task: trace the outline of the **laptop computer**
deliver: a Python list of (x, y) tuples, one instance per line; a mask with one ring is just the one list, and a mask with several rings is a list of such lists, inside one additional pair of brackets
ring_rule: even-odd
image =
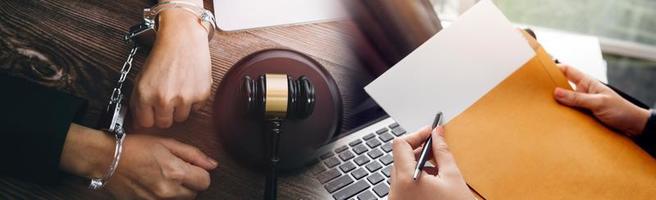
[[(340, 135), (330, 143), (325, 145), (318, 150), (316, 155), (318, 162), (313, 165), (304, 173), (314, 178), (322, 187), (318, 188), (324, 197), (340, 200), (347, 199), (386, 199), (389, 193), (390, 179), (393, 162), (392, 151), (392, 140), (408, 133), (401, 126), (392, 119), (368, 96), (363, 88), (352, 89), (360, 85), (365, 85), (376, 77), (368, 77), (371, 79), (353, 79), (358, 83), (350, 82), (348, 86), (344, 83), (337, 83), (344, 97), (344, 113)], [(351, 87), (351, 89), (345, 89), (345, 87)]]
[(387, 199), (389, 192), (391, 172), (393, 164), (392, 149), (392, 140), (407, 133), (401, 126), (392, 119), (387, 116), (382, 116), (377, 120), (373, 121), (360, 128), (355, 129), (349, 134), (323, 147), (319, 151), (319, 162), (312, 172), (316, 180), (320, 182), (323, 186), (322, 191), (337, 200), (352, 199), (364, 200), (375, 199)]
[(223, 31), (233, 31), (257, 28), (284, 25), (288, 25), (328, 21), (346, 18), (347, 14), (339, 0), (277, 0), (273, 1), (269, 0), (213, 0), (214, 11), (217, 27)]

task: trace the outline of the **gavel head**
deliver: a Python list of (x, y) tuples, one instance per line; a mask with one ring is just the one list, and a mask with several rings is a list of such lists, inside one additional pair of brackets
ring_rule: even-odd
[(248, 76), (243, 77), (242, 93), (246, 105), (246, 111), (249, 116), (258, 118), (262, 117), (265, 119), (304, 119), (311, 115), (314, 109), (315, 103), (315, 91), (313, 85), (306, 77), (302, 76), (295, 80), (291, 76), (284, 74), (266, 74), (261, 76), (254, 80)]

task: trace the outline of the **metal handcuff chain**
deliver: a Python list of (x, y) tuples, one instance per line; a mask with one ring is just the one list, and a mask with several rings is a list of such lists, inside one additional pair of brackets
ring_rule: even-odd
[(132, 38), (137, 35), (131, 31), (125, 37), (126, 41), (132, 45), (127, 57), (120, 71), (120, 76), (113, 90), (108, 103), (100, 126), (101, 130), (105, 131), (109, 134), (114, 136), (116, 141), (113, 159), (109, 168), (102, 177), (92, 177), (89, 185), (89, 189), (95, 190), (103, 188), (114, 173), (119, 164), (123, 143), (125, 139), (125, 131), (123, 127), (125, 117), (127, 110), (125, 106), (125, 100), (123, 90), (123, 86), (132, 67), (134, 58), (140, 47)]

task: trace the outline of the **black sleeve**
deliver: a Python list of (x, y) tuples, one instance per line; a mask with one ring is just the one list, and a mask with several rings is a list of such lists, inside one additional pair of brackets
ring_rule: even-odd
[(2, 161), (0, 165), (0, 176), (9, 176), (24, 180), (48, 184), (56, 183), (62, 173), (59, 169), (59, 160), (70, 124), (78, 117), (86, 106), (86, 100), (42, 86), (30, 81), (0, 74), (0, 107), (3, 111), (0, 115), (0, 157)]
[(650, 115), (641, 135), (635, 139), (636, 143), (653, 157), (656, 158), (656, 112), (655, 108), (650, 110)]

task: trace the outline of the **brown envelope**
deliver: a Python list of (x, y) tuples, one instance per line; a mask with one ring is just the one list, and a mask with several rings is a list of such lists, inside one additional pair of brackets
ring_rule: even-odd
[(536, 56), (445, 126), (447, 142), (467, 182), (486, 199), (656, 199), (656, 160), (627, 138), (603, 125), (588, 113), (558, 104), (553, 97), (555, 87), (571, 88), (566, 79), (543, 49), (534, 40), (528, 39), (536, 52)]

